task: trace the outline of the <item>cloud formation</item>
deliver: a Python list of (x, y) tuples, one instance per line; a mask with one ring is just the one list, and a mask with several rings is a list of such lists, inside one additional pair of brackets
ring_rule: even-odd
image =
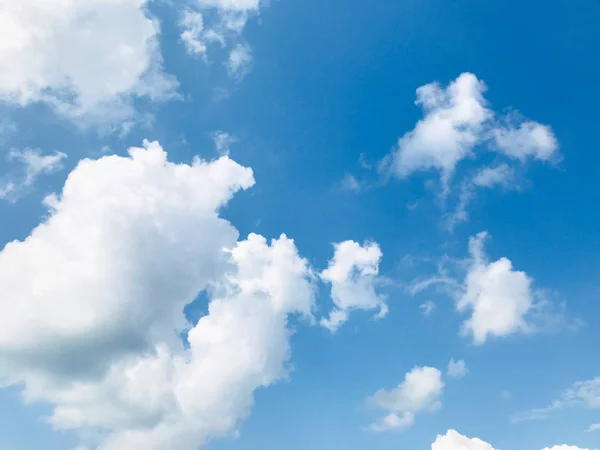
[(471, 311), (471, 317), (462, 324), (462, 334), (472, 335), (474, 343), (483, 344), (489, 336), (500, 337), (519, 332), (528, 332), (530, 328), (525, 319), (532, 308), (534, 300), (531, 288), (532, 280), (525, 272), (515, 271), (510, 260), (502, 258), (494, 262), (488, 262), (483, 246), (487, 235), (484, 231), (469, 240), (469, 249), (472, 260), (464, 285), (464, 291), (457, 303), (457, 311), (462, 312)]
[[(514, 414), (511, 418), (513, 422), (520, 422), (532, 420), (540, 420), (548, 418), (551, 414), (563, 409), (570, 408), (600, 409), (600, 376), (589, 380), (577, 382), (562, 393), (561, 397), (555, 400), (549, 405), (545, 407), (532, 409)], [(593, 424), (588, 431), (594, 431), (595, 429)]]
[(431, 450), (497, 450), (492, 445), (477, 438), (469, 438), (460, 434), (454, 430), (450, 430), (444, 435), (438, 435), (435, 441), (431, 446)]
[(376, 292), (379, 270), (379, 264), (382, 257), (382, 253), (377, 243), (367, 241), (363, 246), (354, 241), (345, 241), (334, 245), (334, 257), (329, 261), (328, 268), (320, 274), (321, 279), (331, 285), (331, 297), (334, 303), (334, 307), (327, 318), (321, 319), (321, 325), (333, 332), (337, 331), (348, 318), (352, 310), (369, 310), (380, 309), (375, 318), (382, 318), (387, 314), (388, 310), (385, 296)]
[[(435, 441), (431, 446), (431, 450), (498, 450), (490, 444), (478, 438), (470, 438), (461, 434), (454, 430), (450, 430), (444, 435), (438, 435)], [(564, 445), (556, 445), (556, 446), (543, 448), (543, 450), (589, 450), (574, 446)]]
[(251, 47), (244, 41), (243, 32), (250, 18), (258, 15), (265, 2), (258, 0), (200, 0), (194, 9), (189, 8), (183, 11), (179, 24), (180, 32), (180, 37), (188, 54), (208, 60), (211, 47), (215, 46), (222, 50), (226, 50), (228, 55), (225, 65), (230, 76), (237, 79), (243, 78), (250, 69), (253, 59)]
[[(209, 439), (231, 433), (250, 410), (255, 390), (288, 376), (291, 332), (287, 326), (288, 315), (310, 316), (314, 305), (314, 277), (307, 261), (299, 256), (293, 241), (284, 235), (270, 242), (255, 233), (238, 242), (238, 231), (218, 213), (234, 194), (253, 185), (253, 172), (224, 156), (210, 163), (196, 159), (191, 165), (170, 163), (159, 143), (145, 142), (143, 148), (130, 148), (128, 157), (108, 156), (95, 160), (82, 160), (70, 174), (60, 195), (48, 196), (49, 217), (23, 241), (10, 242), (0, 253), (0, 380), (3, 385), (21, 384), (25, 401), (50, 403), (53, 407), (49, 421), (56, 429), (76, 429), (84, 436), (98, 436), (86, 444), (102, 450), (124, 450), (133, 448), (194, 450)], [(208, 292), (208, 313), (195, 323), (189, 323), (182, 310), (203, 291)]]
[(22, 195), (24, 191), (34, 185), (37, 178), (43, 174), (49, 174), (62, 169), (62, 161), (68, 156), (61, 152), (56, 152), (52, 154), (44, 154), (38, 149), (26, 149), (21, 151), (17, 150), (12, 150), (8, 155), (8, 160), (18, 162), (23, 168), (22, 174), (9, 174), (8, 179), (0, 187), (0, 199), (3, 199), (14, 202)]
[(147, 0), (99, 0), (77, 1), (47, 0), (42, 2), (35, 0), (7, 0), (0, 11), (0, 99), (22, 105), (43, 101), (65, 116), (98, 121), (120, 121), (134, 114), (132, 98), (145, 97), (153, 100), (173, 97), (177, 84), (175, 78), (164, 73), (158, 44), (159, 26), (157, 20), (147, 15)]
[(456, 361), (453, 359), (451, 359), (448, 365), (447, 371), (447, 375), (451, 377), (457, 378), (461, 378), (467, 375), (468, 369), (464, 360), (460, 360)]
[(394, 175), (404, 178), (418, 171), (436, 170), (440, 172), (442, 183), (447, 186), (459, 162), (467, 158), (476, 158), (476, 147), (483, 147), (490, 151), (495, 151), (514, 159), (523, 160), (530, 158), (545, 160), (551, 159), (558, 149), (558, 142), (550, 127), (531, 121), (507, 126), (499, 123), (484, 96), (487, 86), (472, 73), (463, 73), (445, 88), (438, 83), (431, 83), (418, 88), (416, 104), (423, 109), (424, 117), (418, 121), (414, 128), (399, 138), (397, 146), (388, 157), (387, 165)]
[(416, 414), (426, 411), (435, 411), (441, 408), (441, 397), (444, 387), (442, 379), (442, 374), (438, 369), (431, 367), (415, 367), (405, 375), (404, 381), (394, 388), (390, 390), (381, 389), (367, 399), (368, 404), (387, 413), (384, 417), (369, 426), (370, 431), (379, 432), (407, 428), (414, 424)]

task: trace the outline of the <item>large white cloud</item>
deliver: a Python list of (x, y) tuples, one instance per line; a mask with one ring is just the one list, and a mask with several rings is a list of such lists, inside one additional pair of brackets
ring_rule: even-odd
[(415, 414), (425, 411), (435, 411), (441, 407), (441, 397), (444, 387), (441, 370), (431, 367), (415, 367), (405, 375), (404, 381), (395, 388), (390, 390), (381, 389), (367, 400), (369, 404), (388, 413), (378, 421), (370, 425), (369, 429), (378, 432), (410, 427), (414, 424)]
[[(256, 234), (239, 243), (237, 230), (217, 214), (237, 190), (249, 188), (254, 182), (251, 170), (240, 166), (225, 156), (213, 162), (196, 161), (191, 165), (169, 163), (159, 143), (145, 143), (144, 148), (131, 148), (129, 157), (110, 156), (81, 162), (68, 177), (61, 195), (48, 197), (49, 216), (26, 240), (9, 243), (0, 254), (0, 379), (3, 384), (23, 383), (25, 400), (48, 402), (54, 407), (50, 421), (55, 428), (76, 429), (99, 439), (88, 444), (103, 450), (150, 449), (194, 449), (210, 438), (232, 432), (252, 406), (254, 389), (274, 383), (288, 374), (289, 344), (288, 314), (310, 315), (314, 301), (314, 276), (306, 261), (298, 255), (293, 241), (284, 236), (269, 243)], [(208, 314), (192, 325), (186, 322), (182, 309), (208, 287), (209, 297)], [(178, 335), (187, 328), (188, 349)]]
[(131, 97), (146, 96), (153, 99), (173, 96), (177, 81), (162, 71), (158, 41), (159, 27), (158, 22), (147, 15), (147, 0), (5, 0), (0, 9), (0, 98), (23, 105), (42, 100), (52, 105), (59, 111), (70, 116), (92, 115), (97, 119), (118, 119), (132, 114)]
[(347, 319), (352, 310), (367, 310), (380, 309), (376, 317), (381, 318), (387, 314), (388, 310), (385, 296), (376, 292), (379, 269), (382, 253), (377, 243), (369, 242), (362, 245), (354, 241), (345, 241), (334, 245), (334, 256), (329, 262), (328, 268), (321, 273), (321, 279), (331, 284), (331, 297), (335, 305), (328, 318), (323, 318), (320, 323), (334, 333)]

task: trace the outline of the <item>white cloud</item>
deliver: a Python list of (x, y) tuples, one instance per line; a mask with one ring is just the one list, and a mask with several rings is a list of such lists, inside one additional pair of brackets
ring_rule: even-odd
[(586, 431), (587, 432), (591, 432), (600, 431), (600, 423), (598, 423), (590, 425)]
[(497, 186), (506, 186), (514, 178), (514, 170), (506, 164), (505, 163), (492, 167), (485, 167), (479, 170), (472, 179), (472, 183), (476, 186), (490, 188)]
[(489, 262), (484, 252), (483, 245), (487, 234), (483, 232), (470, 239), (469, 246), (472, 262), (465, 280), (463, 293), (458, 300), (457, 307), (459, 312), (471, 311), (471, 316), (462, 326), (463, 333), (472, 335), (475, 344), (483, 344), (489, 336), (500, 337), (519, 332), (528, 332), (530, 328), (525, 319), (527, 314), (532, 308), (534, 300), (531, 288), (532, 280), (526, 273), (513, 270), (511, 261), (504, 257), (494, 262)]
[(24, 190), (32, 186), (37, 178), (43, 174), (49, 174), (61, 169), (63, 160), (67, 155), (60, 152), (56, 152), (52, 154), (44, 154), (38, 149), (26, 149), (22, 151), (12, 150), (8, 156), (8, 160), (17, 161), (24, 167), (23, 175), (17, 180), (6, 181), (0, 189), (0, 199), (6, 199), (12, 201), (17, 200)]
[(457, 378), (461, 378), (467, 375), (468, 371), (466, 364), (464, 360), (460, 360), (456, 361), (453, 359), (451, 359), (448, 365), (447, 371), (447, 375), (451, 377)]
[(431, 315), (434, 310), (435, 310), (436, 306), (432, 301), (427, 301), (419, 306), (419, 309), (422, 311), (423, 315), (427, 317)]
[[(490, 444), (478, 438), (469, 438), (460, 434), (454, 430), (449, 430), (446, 435), (438, 435), (436, 441), (431, 445), (431, 450), (497, 450)], [(542, 450), (589, 450), (574, 446), (562, 445), (559, 445), (545, 448)]]
[[(444, 196), (448, 194), (450, 181), (458, 164), (466, 158), (476, 159), (480, 149), (497, 152), (502, 155), (523, 161), (530, 157), (546, 161), (551, 159), (558, 152), (558, 142), (551, 128), (534, 121), (528, 121), (506, 126), (500, 123), (484, 97), (487, 86), (472, 73), (463, 73), (446, 87), (442, 87), (438, 82), (418, 87), (416, 104), (423, 109), (424, 117), (418, 121), (414, 128), (399, 138), (397, 146), (382, 162), (382, 167), (390, 170), (396, 177), (405, 178), (415, 172), (433, 170), (440, 172)], [(491, 177), (498, 178), (500, 172), (482, 174), (478, 180), (490, 188)], [(509, 174), (505, 169), (503, 175)]]
[(490, 167), (484, 167), (480, 169), (471, 177), (466, 178), (462, 182), (457, 204), (453, 212), (449, 213), (445, 219), (445, 224), (448, 230), (452, 232), (457, 224), (468, 221), (469, 217), (467, 209), (469, 205), (476, 197), (477, 188), (486, 188), (491, 189), (497, 187), (501, 187), (507, 190), (513, 189), (517, 189), (518, 185), (514, 183), (515, 179), (515, 170), (506, 163), (503, 163), (498, 165)]
[(537, 408), (521, 412), (514, 414), (511, 418), (513, 422), (521, 422), (525, 421), (546, 419), (552, 413), (565, 408), (575, 408), (600, 409), (600, 376), (589, 380), (574, 383), (570, 388), (565, 391), (559, 399), (555, 400), (548, 406), (541, 408)]
[(199, 3), (204, 6), (207, 7), (217, 8), (228, 11), (254, 11), (258, 10), (260, 6), (265, 1), (257, 0), (199, 0)]
[(358, 181), (356, 177), (351, 174), (347, 173), (346, 173), (342, 179), (341, 184), (342, 189), (348, 191), (356, 192), (360, 192), (362, 191), (362, 187), (360, 182)]
[(228, 69), (231, 75), (239, 78), (244, 76), (249, 70), (252, 63), (252, 55), (251, 50), (249, 46), (244, 44), (237, 44), (230, 52), (228, 62)]
[(552, 130), (549, 126), (540, 124), (532, 121), (528, 121), (521, 123), (518, 127), (498, 128), (492, 130), (494, 140), (498, 150), (513, 158), (524, 160), (529, 157), (545, 161), (550, 160), (556, 153), (558, 149), (558, 142)]
[(492, 445), (477, 438), (469, 438), (460, 434), (454, 430), (450, 430), (444, 435), (438, 435), (435, 441), (431, 446), (431, 450), (496, 450)]
[(525, 272), (515, 270), (510, 259), (503, 257), (491, 263), (484, 251), (484, 242), (488, 236), (486, 231), (469, 238), (469, 258), (461, 259), (444, 256), (438, 264), (438, 273), (430, 276), (418, 278), (408, 285), (407, 292), (416, 295), (433, 287), (440, 292), (453, 298), (456, 303), (456, 310), (460, 313), (469, 314), (469, 318), (462, 323), (460, 334), (472, 336), (474, 344), (483, 344), (491, 337), (503, 337), (518, 333), (529, 334), (562, 330), (576, 331), (585, 323), (579, 318), (570, 316), (565, 303), (553, 301), (551, 291), (533, 287), (533, 279)]
[(156, 20), (147, 16), (146, 0), (99, 0), (77, 1), (51, 0), (6, 0), (0, 12), (0, 98), (23, 105), (39, 101), (48, 103), (61, 113), (70, 116), (85, 117), (91, 120), (120, 120), (133, 114), (131, 97), (144, 96), (153, 99), (172, 98), (177, 85), (175, 79), (163, 73), (158, 43), (159, 26)]
[(219, 131), (212, 133), (212, 137), (215, 147), (217, 151), (220, 155), (228, 155), (230, 150), (231, 145), (235, 144), (238, 141), (235, 137), (226, 132), (222, 131)]
[(418, 87), (416, 104), (424, 109), (424, 118), (417, 123), (414, 129), (399, 139), (397, 147), (392, 155), (392, 168), (395, 174), (401, 177), (405, 177), (416, 171), (432, 169), (440, 170), (444, 183), (449, 180), (458, 162), (470, 155), (474, 147), (478, 142), (483, 131), (485, 122), (494, 115), (487, 107), (483, 94), (487, 87), (474, 74), (463, 73), (444, 90), (437, 82)]
[(180, 37), (188, 53), (194, 56), (199, 56), (207, 60), (210, 47), (215, 44), (222, 48), (227, 49), (228, 57), (225, 65), (230, 76), (239, 79), (246, 75), (251, 67), (253, 58), (251, 47), (243, 40), (243, 32), (250, 18), (257, 15), (264, 3), (258, 0), (199, 0), (196, 11), (188, 9), (184, 11), (179, 24), (180, 28)]
[(441, 397), (444, 386), (441, 373), (438, 369), (430, 367), (415, 367), (405, 375), (405, 380), (392, 390), (379, 390), (367, 400), (369, 404), (388, 413), (381, 420), (369, 426), (370, 430), (378, 432), (409, 427), (414, 423), (415, 415), (421, 412), (438, 410), (441, 406)]
[(185, 10), (181, 19), (179, 25), (182, 30), (181, 34), (181, 38), (189, 54), (200, 56), (206, 56), (207, 44), (203, 36), (204, 30), (204, 23), (202, 14), (196, 11)]
[[(145, 143), (143, 148), (131, 148), (129, 157), (110, 156), (80, 162), (68, 177), (61, 195), (49, 197), (50, 215), (26, 240), (9, 243), (0, 253), (0, 383), (23, 385), (25, 400), (47, 402), (54, 406), (49, 422), (56, 428), (77, 430), (101, 439), (83, 443), (101, 450), (124, 450), (133, 448), (194, 450), (210, 439), (233, 432), (253, 404), (253, 391), (288, 376), (290, 351), (287, 318), (290, 313), (310, 316), (314, 301), (313, 274), (306, 261), (298, 255), (294, 242), (283, 235), (269, 244), (263, 237), (253, 234), (239, 243), (237, 230), (217, 213), (235, 193), (254, 184), (252, 172), (224, 156), (213, 162), (196, 161), (191, 165), (169, 163), (159, 143)], [(182, 308), (208, 287), (209, 312), (196, 323), (186, 323)], [(187, 328), (188, 349), (184, 348), (178, 334)]]
[(321, 325), (334, 332), (347, 320), (350, 312), (357, 309), (366, 310), (380, 309), (377, 318), (383, 318), (388, 312), (385, 296), (377, 293), (376, 288), (379, 270), (379, 264), (382, 257), (382, 253), (377, 243), (367, 242), (362, 247), (359, 243), (352, 241), (345, 241), (334, 245), (334, 256), (329, 262), (328, 268), (320, 274), (322, 280), (331, 284), (331, 297), (335, 306), (328, 317), (321, 320)]

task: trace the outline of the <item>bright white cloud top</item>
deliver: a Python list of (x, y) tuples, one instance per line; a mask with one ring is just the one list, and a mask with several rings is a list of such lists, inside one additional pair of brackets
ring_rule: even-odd
[[(288, 314), (311, 315), (314, 299), (312, 270), (298, 254), (293, 241), (284, 236), (269, 242), (254, 233), (239, 243), (237, 230), (217, 213), (237, 191), (249, 188), (254, 182), (252, 172), (224, 156), (212, 162), (196, 161), (191, 165), (169, 163), (159, 143), (146, 142), (143, 148), (130, 148), (129, 157), (108, 156), (97, 160), (84, 160), (70, 173), (61, 195), (47, 198), (51, 216), (24, 241), (9, 243), (0, 254), (0, 286), (3, 292), (0, 319), (0, 374), (3, 384), (23, 383), (26, 400), (49, 402), (55, 407), (49, 420), (55, 428), (106, 431), (95, 445), (104, 450), (144, 449), (195, 449), (208, 439), (232, 432), (252, 407), (254, 389), (271, 384), (288, 375), (289, 343)], [(210, 285), (209, 313), (194, 324), (186, 323), (182, 308)], [(185, 350), (177, 334), (188, 328), (189, 349)]]
[(342, 324), (348, 320), (351, 310), (370, 310), (379, 309), (376, 318), (383, 318), (388, 312), (386, 297), (382, 294), (377, 293), (376, 286), (378, 279), (380, 261), (383, 256), (378, 244), (373, 242), (368, 242), (362, 245), (354, 241), (345, 241), (334, 245), (334, 256), (329, 262), (328, 268), (321, 273), (321, 279), (331, 285), (331, 297), (334, 303), (334, 309), (330, 312), (329, 317), (321, 319), (321, 325), (333, 332), (337, 331)]
[(145, 97), (159, 99), (172, 97), (177, 86), (175, 79), (163, 72), (158, 42), (159, 26), (157, 21), (147, 15), (147, 0), (98, 0), (76, 1), (50, 0), (41, 2), (37, 0), (6, 0), (0, 10), (0, 95), (3, 99), (23, 105), (41, 101), (49, 104), (62, 114), (79, 117), (92, 114), (97, 120), (106, 120), (107, 114), (116, 120), (131, 115), (133, 111), (130, 100), (134, 97)]

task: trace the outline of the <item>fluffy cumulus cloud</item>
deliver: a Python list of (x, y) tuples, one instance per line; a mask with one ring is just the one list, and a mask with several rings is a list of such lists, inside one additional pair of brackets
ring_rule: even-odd
[[(128, 157), (111, 156), (81, 161), (69, 176), (60, 195), (48, 197), (49, 217), (31, 232), (27, 240), (10, 242), (0, 253), (0, 381), (3, 385), (20, 384), (27, 402), (48, 402), (54, 407), (49, 421), (55, 428), (80, 430), (84, 436), (95, 436), (88, 446), (103, 450), (148, 449), (196, 449), (206, 440), (233, 432), (252, 406), (254, 390), (287, 376), (290, 353), (287, 319), (291, 313), (310, 317), (314, 301), (314, 277), (307, 261), (299, 256), (293, 241), (285, 236), (270, 241), (253, 234), (239, 242), (237, 229), (219, 216), (219, 210), (238, 191), (253, 185), (253, 172), (224, 156), (212, 162), (196, 160), (190, 165), (169, 163), (160, 144), (146, 142), (143, 148), (131, 148)], [(204, 289), (209, 294), (208, 313), (195, 323), (188, 323), (183, 313), (184, 306), (195, 300)]]
[(554, 156), (558, 146), (558, 142), (552, 130), (549, 126), (540, 124), (532, 121), (526, 121), (516, 127), (500, 128), (496, 128), (492, 130), (494, 141), (499, 151), (511, 157), (521, 160), (531, 157), (540, 160), (549, 160)]
[(477, 438), (469, 438), (460, 434), (454, 430), (450, 430), (444, 435), (438, 435), (435, 441), (431, 446), (431, 450), (496, 450), (492, 445)]
[(405, 375), (404, 381), (394, 388), (390, 390), (381, 389), (367, 400), (370, 405), (387, 413), (384, 417), (369, 426), (370, 430), (377, 432), (406, 428), (414, 424), (416, 414), (425, 411), (434, 411), (441, 408), (441, 397), (444, 387), (441, 370), (431, 367), (415, 367)]
[(506, 256), (491, 262), (486, 254), (484, 247), (488, 234), (484, 231), (469, 239), (469, 256), (464, 259), (457, 259), (446, 256), (440, 259), (437, 274), (417, 279), (409, 284), (407, 291), (413, 296), (428, 289), (435, 288), (438, 292), (455, 299), (456, 311), (469, 317), (462, 323), (460, 333), (464, 336), (470, 336), (475, 344), (484, 344), (489, 338), (500, 338), (516, 334), (530, 334), (544, 332), (551, 332), (564, 329), (575, 331), (585, 324), (580, 318), (571, 316), (568, 312), (565, 304), (554, 301), (548, 291), (533, 287), (534, 281), (526, 272), (515, 269), (511, 261)]
[(473, 148), (479, 141), (484, 129), (484, 124), (494, 115), (486, 106), (484, 96), (485, 84), (472, 74), (465, 72), (444, 89), (437, 82), (418, 87), (416, 104), (423, 108), (424, 118), (418, 122), (414, 128), (399, 139), (397, 148), (392, 155), (391, 169), (398, 176), (405, 177), (416, 171), (422, 170), (435, 169), (441, 172), (443, 180), (447, 181), (452, 174), (458, 162), (470, 155)]
[(251, 47), (244, 41), (243, 32), (250, 18), (259, 14), (260, 9), (265, 2), (258, 0), (200, 0), (196, 5), (195, 9), (187, 9), (183, 11), (180, 22), (180, 36), (188, 54), (207, 60), (210, 49), (214, 46), (221, 50), (226, 50), (228, 54), (225, 65), (230, 76), (240, 79), (249, 71), (253, 59)]
[(418, 88), (416, 104), (423, 109), (424, 117), (418, 121), (415, 127), (400, 138), (396, 147), (386, 162), (394, 174), (403, 178), (417, 171), (436, 170), (440, 172), (444, 184), (448, 183), (455, 170), (458, 163), (466, 158), (475, 158), (475, 149), (480, 146), (513, 158), (524, 160), (529, 157), (542, 160), (549, 160), (558, 149), (558, 143), (550, 127), (532, 121), (506, 126), (499, 123), (484, 96), (487, 86), (472, 73), (463, 73), (446, 87), (442, 87), (439, 83), (431, 83)]
[[(561, 397), (553, 401), (547, 406), (517, 413), (512, 416), (512, 421), (517, 422), (546, 419), (553, 413), (566, 408), (600, 409), (600, 376), (589, 380), (576, 382), (569, 388), (562, 393)], [(598, 425), (592, 425), (588, 430), (590, 432), (600, 428)]]
[(157, 99), (172, 97), (177, 84), (175, 79), (163, 73), (158, 43), (159, 26), (156, 20), (148, 16), (145, 0), (92, 0), (84, 1), (62, 0), (5, 0), (0, 11), (0, 97), (4, 100), (24, 105), (39, 101), (47, 102), (60, 112), (69, 116), (93, 116), (96, 120), (121, 119), (134, 113), (130, 99), (141, 96)]
[(524, 272), (514, 270), (511, 261), (504, 257), (494, 262), (488, 262), (483, 247), (487, 234), (483, 232), (470, 239), (469, 246), (472, 262), (464, 283), (464, 291), (458, 300), (457, 307), (458, 311), (463, 312), (470, 311), (472, 316), (463, 324), (462, 333), (472, 335), (475, 344), (483, 344), (490, 336), (499, 337), (519, 332), (527, 332), (530, 328), (526, 321), (526, 316), (532, 308), (534, 301), (531, 286), (533, 280)]
[(347, 320), (352, 310), (371, 310), (378, 309), (377, 318), (382, 318), (387, 314), (388, 310), (385, 296), (377, 292), (376, 286), (378, 281), (379, 265), (382, 257), (382, 253), (377, 243), (369, 242), (362, 245), (354, 241), (345, 241), (334, 245), (334, 256), (329, 262), (328, 268), (320, 274), (321, 279), (331, 285), (331, 297), (334, 303), (334, 309), (330, 312), (329, 317), (321, 320), (323, 326), (334, 332)]
[(11, 201), (15, 201), (22, 195), (24, 191), (33, 186), (36, 180), (40, 175), (52, 173), (62, 168), (62, 162), (67, 155), (61, 152), (55, 152), (51, 154), (44, 154), (40, 149), (26, 149), (21, 151), (13, 150), (8, 154), (8, 160), (19, 164), (22, 169), (18, 175), (10, 174), (7, 180), (0, 187), (0, 199), (5, 199)]

